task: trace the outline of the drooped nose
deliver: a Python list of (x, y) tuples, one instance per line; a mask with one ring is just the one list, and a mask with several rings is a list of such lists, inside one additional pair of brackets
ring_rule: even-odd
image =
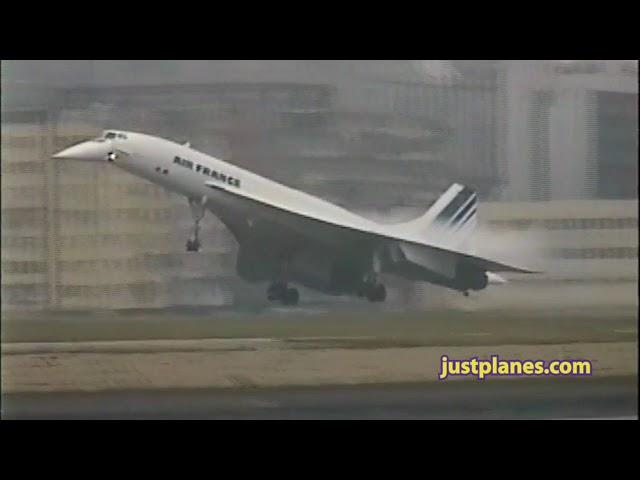
[(52, 158), (57, 159), (81, 160), (88, 161), (103, 161), (107, 160), (107, 157), (110, 152), (110, 145), (106, 142), (87, 141), (70, 147), (59, 152), (53, 155)]

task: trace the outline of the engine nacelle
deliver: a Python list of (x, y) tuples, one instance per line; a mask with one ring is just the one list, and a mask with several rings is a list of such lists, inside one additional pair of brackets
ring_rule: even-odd
[(456, 275), (454, 281), (458, 289), (463, 290), (481, 290), (487, 287), (488, 283), (488, 277), (485, 271), (463, 263), (459, 263), (456, 268)]
[(236, 263), (236, 270), (240, 277), (246, 281), (251, 283), (256, 282), (271, 281), (277, 278), (280, 267), (278, 263), (275, 259), (264, 254), (257, 249), (246, 248), (241, 248), (238, 253)]
[(354, 291), (361, 278), (361, 271), (356, 262), (348, 259), (341, 259), (326, 253), (315, 251), (300, 251), (293, 256), (289, 269), (291, 276), (305, 286), (327, 293), (340, 294)]

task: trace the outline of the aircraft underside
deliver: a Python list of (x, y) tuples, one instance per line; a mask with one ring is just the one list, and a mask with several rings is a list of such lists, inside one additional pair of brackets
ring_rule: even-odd
[(371, 256), (364, 256), (358, 251), (337, 252), (311, 245), (277, 256), (257, 246), (241, 245), (236, 262), (237, 274), (246, 281), (253, 283), (262, 282), (271, 282), (267, 292), (269, 300), (279, 300), (286, 304), (293, 303), (290, 299), (297, 298), (297, 293), (288, 292), (288, 283), (293, 282), (329, 295), (355, 295), (367, 298), (371, 301), (384, 301), (386, 297), (386, 289), (378, 280), (378, 276), (372, 267)]
[(311, 241), (306, 237), (289, 230), (284, 236), (282, 230), (276, 229), (258, 217), (247, 223), (247, 213), (213, 208), (205, 200), (189, 199), (194, 225), (192, 235), (187, 241), (185, 249), (189, 252), (198, 252), (202, 245), (199, 237), (200, 223), (207, 210), (217, 216), (233, 234), (240, 246), (236, 261), (236, 271), (241, 278), (250, 283), (268, 282), (267, 297), (270, 301), (278, 301), (286, 305), (298, 304), (299, 292), (289, 284), (294, 283), (330, 295), (353, 295), (366, 298), (373, 303), (386, 300), (386, 288), (378, 279), (378, 273), (375, 269), (373, 252), (368, 245), (355, 244), (341, 249), (323, 243)]
[(241, 278), (250, 283), (268, 282), (266, 296), (271, 301), (277, 301), (288, 306), (298, 304), (299, 292), (289, 284), (295, 283), (329, 295), (352, 295), (366, 298), (372, 302), (384, 301), (386, 297), (386, 288), (379, 280), (381, 273), (396, 275), (407, 279), (432, 283), (468, 294), (468, 290), (481, 290), (487, 286), (487, 277), (483, 270), (460, 263), (455, 264), (452, 276), (410, 261), (397, 245), (379, 245), (363, 243), (346, 244), (339, 248), (320, 241), (314, 241), (291, 230), (284, 235), (282, 229), (273, 228), (272, 224), (259, 218), (253, 218), (251, 222), (246, 222), (247, 212), (213, 209), (205, 201), (189, 200), (194, 222), (193, 235), (188, 239), (186, 247), (188, 252), (196, 252), (200, 250), (199, 225), (207, 209), (217, 216), (233, 234), (240, 246), (236, 261), (236, 271)]

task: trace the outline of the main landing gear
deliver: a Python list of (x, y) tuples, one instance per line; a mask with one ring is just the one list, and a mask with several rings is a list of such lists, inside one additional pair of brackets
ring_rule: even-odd
[(385, 301), (386, 297), (386, 289), (383, 284), (378, 282), (375, 275), (372, 275), (366, 278), (362, 286), (356, 293), (358, 297), (365, 297), (371, 302), (381, 302)]
[(291, 257), (290, 255), (285, 255), (281, 258), (280, 271), (277, 277), (278, 279), (272, 282), (267, 289), (267, 297), (269, 301), (279, 301), (284, 305), (297, 305), (299, 300), (299, 293), (296, 288), (288, 287), (288, 282)]
[(268, 300), (273, 301), (280, 301), (284, 305), (296, 305), (299, 300), (299, 293), (297, 289), (288, 287), (286, 282), (274, 282), (267, 288), (267, 296)]
[(201, 244), (199, 240), (199, 224), (206, 212), (205, 206), (207, 201), (207, 197), (203, 197), (199, 200), (197, 200), (190, 198), (189, 203), (194, 222), (194, 227), (193, 236), (186, 241), (186, 252), (197, 252), (201, 249)]

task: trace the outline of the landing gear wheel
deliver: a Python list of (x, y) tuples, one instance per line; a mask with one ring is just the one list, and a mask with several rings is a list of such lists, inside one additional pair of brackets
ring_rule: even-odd
[(377, 284), (374, 290), (375, 292), (375, 296), (377, 301), (382, 302), (386, 300), (386, 289), (384, 285), (382, 284)]
[(199, 251), (201, 246), (199, 240), (197, 239), (188, 239), (186, 245), (186, 251), (189, 252), (197, 252)]
[(270, 285), (267, 290), (267, 297), (269, 301), (280, 301), (284, 305), (296, 305), (299, 300), (299, 293), (297, 289), (293, 288), (287, 288), (287, 284), (280, 282), (275, 282)]
[(293, 288), (288, 288), (283, 295), (281, 300), (284, 306), (285, 305), (297, 305), (299, 300), (299, 293), (297, 289)]
[(268, 287), (267, 292), (267, 296), (268, 300), (272, 301), (281, 300), (286, 293), (286, 284), (279, 282), (274, 282)]
[(370, 287), (366, 292), (367, 299), (371, 302), (383, 302), (386, 298), (386, 287), (382, 284), (375, 284)]
[(194, 221), (194, 227), (193, 236), (186, 242), (186, 252), (199, 252), (201, 245), (199, 239), (200, 222), (206, 213), (205, 206), (207, 202), (207, 197), (203, 197), (199, 200), (189, 198), (189, 204)]

